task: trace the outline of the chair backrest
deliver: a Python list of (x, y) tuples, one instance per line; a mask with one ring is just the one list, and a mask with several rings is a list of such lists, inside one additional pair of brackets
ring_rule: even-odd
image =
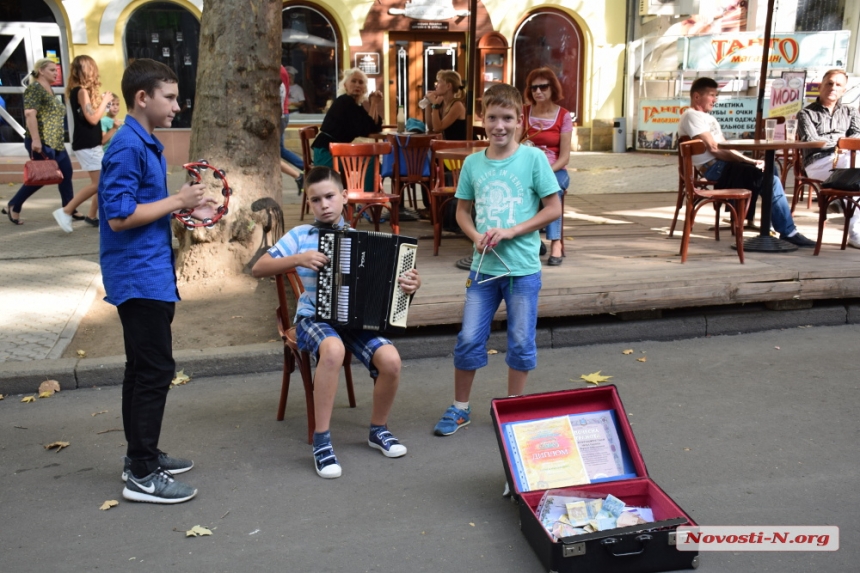
[(695, 171), (692, 160), (693, 156), (701, 154), (706, 151), (706, 145), (700, 140), (691, 140), (683, 142), (679, 142), (679, 154), (681, 158), (682, 173), (685, 187), (688, 196), (692, 196), (695, 190)]
[(394, 161), (394, 169), (393, 173), (401, 178), (410, 179), (422, 179), (426, 163), (429, 159), (431, 141), (441, 138), (439, 134), (421, 134), (401, 135), (389, 134), (387, 138), (395, 152), (393, 153)]
[(678, 170), (679, 178), (682, 182), (684, 178), (683, 163), (683, 159), (681, 153), (681, 148), (680, 144), (691, 140), (690, 136), (684, 135), (680, 135), (678, 141)]
[(276, 310), (279, 332), (283, 338), (287, 331), (292, 327), (290, 306), (288, 302), (287, 295), (286, 284), (288, 283), (292, 292), (294, 301), (293, 310), (298, 302), (300, 295), (304, 292), (304, 288), (296, 270), (294, 269), (276, 275), (276, 287), (278, 299), (278, 306)]
[(364, 191), (364, 183), (368, 168), (373, 168), (373, 192), (382, 192), (380, 172), (380, 156), (387, 154), (391, 151), (392, 147), (389, 142), (382, 143), (329, 143), (334, 165), (334, 169), (340, 173), (344, 179), (344, 186), (347, 191)]
[(843, 137), (838, 140), (837, 145), (837, 149), (840, 151), (848, 151), (850, 154), (850, 167), (855, 169), (856, 152), (860, 150), (860, 139), (847, 137)]
[(443, 159), (436, 156), (436, 152), (440, 150), (446, 149), (469, 148), (467, 149), (484, 148), (489, 147), (489, 141), (485, 140), (459, 141), (461, 140), (434, 140), (430, 142), (432, 164), (434, 168), (431, 174), (433, 180), (431, 184), (431, 189), (445, 187), (445, 183), (444, 174), (446, 170), (452, 173), (453, 188), (456, 188), (463, 161), (452, 159)]
[(474, 125), (473, 128), (473, 139), (478, 140), (486, 140), (488, 139), (485, 128), (486, 127)]
[(299, 131), (302, 153), (302, 157), (304, 165), (304, 172), (306, 176), (313, 166), (313, 155), (311, 149), (311, 144), (318, 134), (320, 126), (318, 125), (312, 125), (301, 128)]

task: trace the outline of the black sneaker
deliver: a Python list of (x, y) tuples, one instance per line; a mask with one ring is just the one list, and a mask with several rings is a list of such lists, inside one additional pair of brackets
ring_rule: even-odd
[(296, 194), (301, 195), (303, 191), (304, 181), (304, 175), (300, 174), (298, 178), (295, 179), (295, 180), (297, 187), (298, 192)]
[[(165, 453), (161, 452), (158, 458), (158, 462), (161, 468), (173, 474), (182, 474), (192, 469), (194, 465), (193, 461), (180, 458), (174, 458), (169, 456)], [(131, 474), (131, 459), (124, 456), (124, 468), (121, 477), (125, 482)]]
[(394, 458), (404, 456), (407, 452), (407, 448), (399, 443), (398, 439), (391, 434), (387, 427), (383, 427), (375, 432), (370, 433), (368, 441), (368, 445), (373, 448), (380, 450), (382, 454), (387, 457)]
[(804, 236), (799, 232), (789, 237), (784, 234), (780, 234), (780, 239), (786, 241), (795, 245), (802, 248), (812, 248), (816, 246), (816, 242), (809, 239)]
[(144, 478), (139, 478), (129, 475), (123, 493), (123, 497), (128, 500), (161, 504), (173, 504), (185, 502), (196, 496), (197, 490), (187, 484), (175, 480), (169, 472), (160, 468)]

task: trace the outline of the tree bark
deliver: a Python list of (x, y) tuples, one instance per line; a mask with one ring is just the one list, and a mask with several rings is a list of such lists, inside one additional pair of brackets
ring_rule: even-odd
[[(180, 283), (211, 277), (240, 274), (262, 254), (270, 232), (276, 241), (283, 233), (283, 216), (281, 212), (281, 183), (279, 169), (279, 71), (281, 48), (281, 0), (206, 0), (202, 14), (197, 77), (197, 89), (190, 144), (190, 160), (204, 159), (224, 172), (232, 190), (228, 213), (213, 228), (188, 230), (175, 220), (174, 231), (180, 245), (177, 260), (177, 272)], [(206, 169), (202, 177), (219, 203), (223, 200), (220, 182)]]

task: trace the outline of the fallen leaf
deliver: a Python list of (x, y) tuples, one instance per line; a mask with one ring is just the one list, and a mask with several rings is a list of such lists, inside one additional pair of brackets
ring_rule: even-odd
[(236, 316), (231, 316), (231, 319), (240, 319), (244, 317), (241, 315), (234, 315)]
[(498, 351), (494, 349), (489, 349), (487, 352), (488, 355), (493, 355), (498, 354)]
[(473, 522), (469, 522), (469, 525), (473, 527), (475, 527), (475, 524)]
[(3, 400), (4, 399), (4, 395), (0, 394), (0, 400)]
[(591, 384), (598, 385), (599, 383), (607, 381), (614, 376), (602, 376), (600, 371), (586, 375), (581, 375), (580, 378)]
[(108, 510), (112, 507), (114, 507), (118, 505), (118, 501), (114, 500), (106, 500), (99, 508), (99, 509), (104, 511)]
[(79, 358), (85, 358), (86, 356), (86, 351), (81, 349), (78, 349), (76, 353)]
[(68, 442), (58, 441), (52, 443), (45, 446), (44, 447), (49, 450), (57, 447), (57, 453), (63, 449), (69, 446), (71, 444)]
[(108, 413), (108, 410), (105, 410), (97, 412), (91, 414), (92, 417), (94, 417), (101, 414)]
[(196, 525), (186, 532), (186, 537), (194, 537), (212, 535), (212, 531), (206, 528), (199, 525)]
[(61, 390), (59, 382), (55, 380), (46, 380), (40, 384), (39, 389), (39, 393), (50, 392), (51, 395), (55, 392), (60, 392)]
[(684, 448), (684, 451), (691, 451), (691, 448)]
[(631, 349), (627, 349), (622, 351), (622, 353), (625, 355), (629, 355), (633, 353), (633, 350)]
[(23, 398), (22, 398), (21, 402), (26, 403), (36, 402), (35, 401), (35, 397), (31, 395), (32, 396), (26, 396)]
[(185, 385), (191, 378), (183, 372), (185, 370), (180, 370), (175, 376), (171, 383), (172, 386)]
[(636, 361), (641, 362), (645, 362), (647, 361), (647, 357), (641, 357), (636, 359), (638, 360)]
[(45, 392), (40, 392), (38, 396), (40, 399), (43, 398), (49, 398), (53, 396), (55, 392), (51, 391), (43, 391)]
[(773, 347), (777, 350), (780, 350), (780, 347), (778, 346)]

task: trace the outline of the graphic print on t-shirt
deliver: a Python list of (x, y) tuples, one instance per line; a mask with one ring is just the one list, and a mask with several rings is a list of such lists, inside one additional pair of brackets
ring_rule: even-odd
[(517, 224), (516, 211), (523, 202), (523, 185), (517, 176), (506, 169), (490, 169), (475, 181), (476, 189), (482, 189), (483, 193), (476, 193), (476, 227), (482, 232), (489, 228), (509, 228)]

